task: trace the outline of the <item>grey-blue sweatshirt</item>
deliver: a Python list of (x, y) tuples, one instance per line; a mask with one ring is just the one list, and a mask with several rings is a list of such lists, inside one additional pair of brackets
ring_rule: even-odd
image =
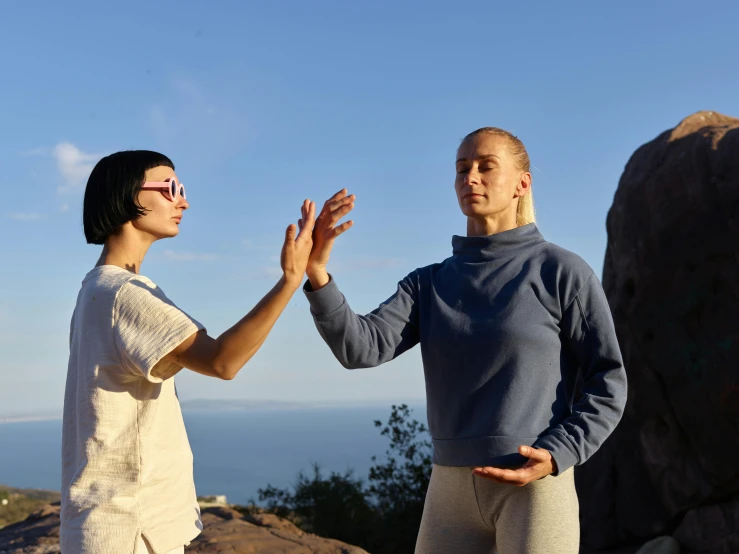
[[(434, 449), (434, 463), (441, 465), (517, 467), (526, 460), (516, 452), (521, 443), (547, 449), (555, 459), (558, 474), (587, 460), (601, 445), (619, 422), (626, 401), (627, 381), (609, 307), (600, 283), (590, 267), (578, 256), (545, 240), (534, 223), (489, 236), (452, 238), (453, 255), (442, 262), (414, 270), (399, 283), (396, 293), (365, 317), (354, 313), (333, 280), (315, 292), (307, 282), (305, 289), (317, 329), (341, 364), (349, 369), (382, 365), (420, 342), (426, 383), (428, 422)], [(578, 372), (582, 377), (581, 390), (575, 399)]]

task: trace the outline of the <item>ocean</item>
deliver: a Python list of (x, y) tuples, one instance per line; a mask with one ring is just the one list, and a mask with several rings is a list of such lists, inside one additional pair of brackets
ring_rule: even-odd
[[(388, 441), (373, 424), (374, 420), (387, 421), (391, 410), (389, 405), (384, 407), (274, 409), (250, 411), (183, 411), (184, 418), (194, 457), (194, 476), (198, 496), (226, 495), (230, 503), (243, 503), (258, 499), (258, 489), (270, 484), (282, 488), (293, 484), (299, 470), (312, 474), (312, 464), (317, 463), (324, 469), (324, 476), (330, 471), (343, 472), (350, 467), (365, 482), (373, 455), (384, 461)], [(0, 424), (0, 483), (14, 487), (60, 490), (61, 420), (13, 422)], [(425, 423), (424, 406), (414, 406), (413, 417)]]

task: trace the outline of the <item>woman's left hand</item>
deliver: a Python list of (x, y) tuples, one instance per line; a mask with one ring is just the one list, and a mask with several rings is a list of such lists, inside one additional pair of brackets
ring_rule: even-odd
[(292, 288), (297, 289), (302, 282), (310, 256), (312, 245), (312, 234), (315, 221), (315, 204), (306, 198), (301, 209), (302, 217), (298, 222), (299, 233), (296, 238), (296, 225), (292, 224), (286, 230), (285, 241), (281, 250), (280, 262), (286, 283)]
[(546, 476), (554, 472), (556, 468), (555, 463), (549, 451), (542, 448), (535, 448), (523, 445), (519, 447), (519, 453), (529, 459), (527, 463), (520, 468), (515, 470), (492, 467), (478, 467), (473, 469), (473, 474), (490, 479), (498, 483), (522, 486)]

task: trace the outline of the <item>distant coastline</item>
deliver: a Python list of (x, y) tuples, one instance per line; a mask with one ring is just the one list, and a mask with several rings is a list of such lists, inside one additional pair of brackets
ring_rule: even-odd
[(0, 416), (0, 424), (21, 423), (39, 421), (43, 421), (62, 420), (62, 413), (56, 413), (58, 414), (36, 415), (16, 415)]
[[(406, 403), (416, 407), (425, 404), (425, 399), (415, 399), (402, 401), (384, 400), (299, 402), (291, 401), (242, 399), (193, 399), (180, 402), (183, 413), (196, 412), (218, 412), (281, 411), (342, 408), (353, 408), (384, 406), (388, 407), (392, 404)], [(59, 409), (53, 411), (0, 414), (0, 425), (5, 424), (61, 420), (63, 412)]]

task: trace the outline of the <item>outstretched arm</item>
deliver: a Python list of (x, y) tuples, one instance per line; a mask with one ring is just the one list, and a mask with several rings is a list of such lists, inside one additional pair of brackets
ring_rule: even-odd
[[(290, 225), (287, 229), (281, 255), (281, 266), (284, 274), (279, 281), (251, 311), (236, 324), (216, 338), (210, 337), (204, 330), (194, 333), (167, 355), (164, 359), (171, 364), (189, 369), (202, 374), (228, 380), (233, 378), (258, 350), (264, 342), (276, 321), (303, 280), (312, 245), (312, 235), (315, 219), (315, 203), (306, 200), (302, 207), (302, 217), (298, 223), (300, 231), (296, 238), (296, 225)], [(162, 370), (166, 371), (167, 364), (162, 364)]]
[(418, 326), (417, 281), (415, 272), (399, 283), (397, 292), (370, 314), (362, 317), (353, 312), (326, 269), (334, 241), (340, 235), (352, 226), (352, 220), (338, 225), (339, 220), (353, 209), (355, 197), (347, 194), (346, 189), (342, 189), (326, 201), (315, 223), (313, 248), (307, 270), (309, 280), (304, 289), (308, 298), (317, 329), (340, 363), (347, 368), (371, 367), (379, 365), (396, 357), (419, 342)]

